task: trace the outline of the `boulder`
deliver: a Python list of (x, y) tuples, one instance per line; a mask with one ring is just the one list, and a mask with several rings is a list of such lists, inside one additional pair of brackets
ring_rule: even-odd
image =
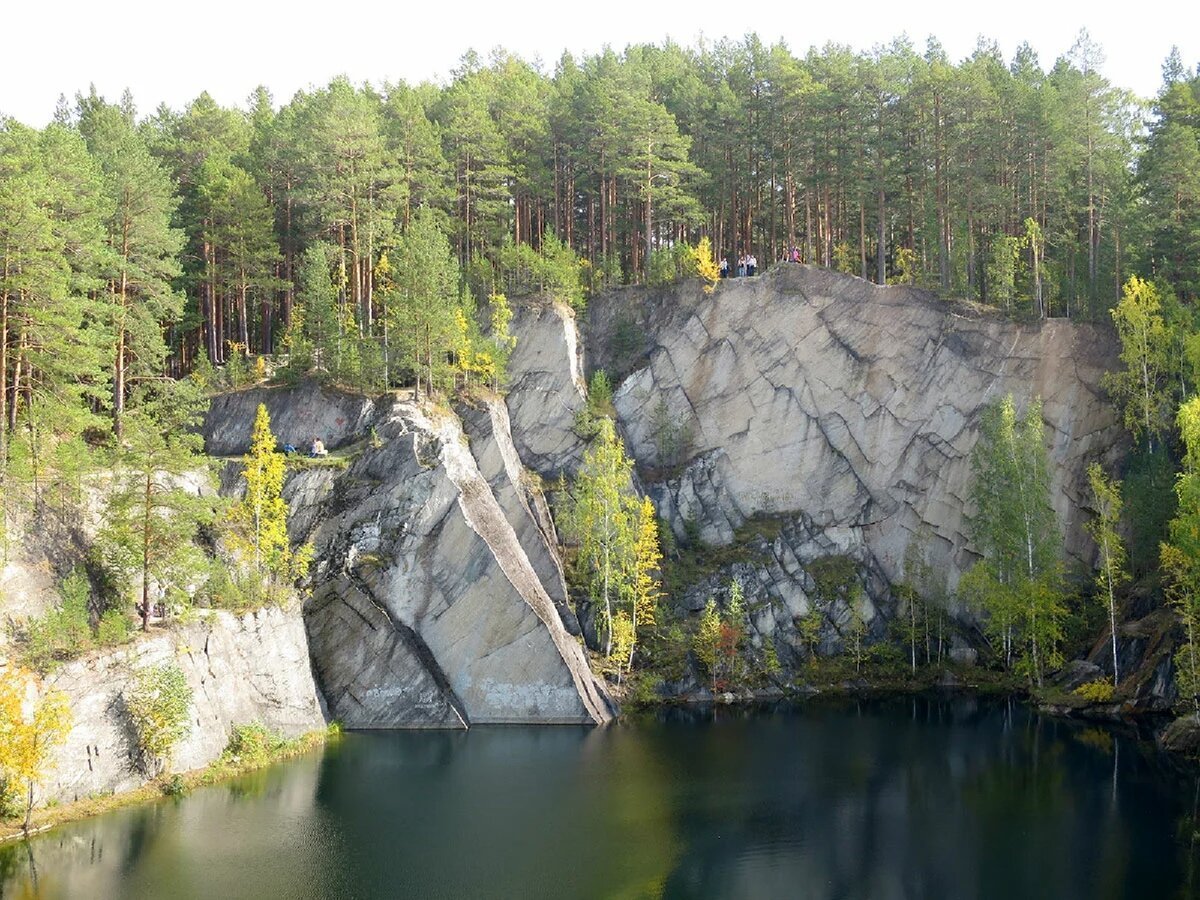
[(1170, 723), (1159, 737), (1159, 743), (1166, 750), (1193, 757), (1200, 757), (1200, 715), (1190, 714), (1179, 718)]

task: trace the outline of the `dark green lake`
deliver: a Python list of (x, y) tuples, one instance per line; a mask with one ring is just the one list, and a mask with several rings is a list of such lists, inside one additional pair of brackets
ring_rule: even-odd
[(607, 897), (870, 898), (1164, 898), (1192, 896), (1197, 880), (1193, 828), (1198, 782), (1137, 741), (1102, 728), (1040, 717), (1009, 701), (907, 698), (875, 701), (825, 702), (772, 710), (688, 710), (595, 730), (560, 727), (476, 728), (467, 733), (419, 732), (349, 734), (327, 751), (182, 798), (124, 810), (0, 848), (0, 896), (60, 898), (541, 898)]

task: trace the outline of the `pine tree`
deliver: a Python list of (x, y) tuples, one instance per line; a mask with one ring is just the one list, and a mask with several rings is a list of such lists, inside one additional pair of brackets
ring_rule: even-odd
[(203, 469), (203, 439), (197, 430), (208, 403), (196, 382), (189, 380), (161, 383), (149, 398), (143, 399), (126, 415), (126, 440), (118, 452), (100, 543), (107, 550), (106, 558), (119, 577), (138, 586), (138, 605), (143, 631), (148, 630), (152, 607), (151, 586), (154, 582), (164, 591), (181, 598), (206, 565), (205, 556), (195, 541), (199, 528), (213, 519), (213, 500), (192, 493), (181, 485), (181, 476)]
[(40, 134), (12, 123), (0, 123), (0, 436), (0, 478), (4, 520), (30, 498), (38, 507), (46, 503), (49, 482), (79, 474), (88, 452), (77, 436), (97, 422), (97, 411), (104, 408), (110, 379), (104, 368), (110, 335), (106, 305), (90, 298), (102, 283), (101, 276), (109, 260), (104, 245), (104, 220), (108, 209), (101, 187), (99, 171), (79, 136), (61, 125), (52, 125)]
[(409, 357), (416, 378), (417, 400), (421, 395), (422, 379), (428, 393), (444, 381), (447, 368), (445, 357), (454, 339), (455, 315), (458, 305), (458, 268), (447, 241), (430, 209), (418, 210), (407, 230), (401, 235), (392, 262), (392, 286), (385, 299), (389, 332), (393, 337), (390, 343)]
[(108, 277), (112, 308), (113, 360), (112, 408), (115, 433), (120, 440), (126, 400), (133, 385), (140, 379), (162, 376), (167, 351), (163, 326), (178, 319), (182, 311), (182, 297), (173, 289), (172, 280), (180, 274), (178, 259), (184, 236), (170, 224), (178, 204), (168, 175), (153, 157), (134, 126), (131, 111), (108, 104), (93, 92), (88, 98), (78, 97), (79, 128), (103, 175), (104, 191), (112, 210), (107, 222), (107, 240), (112, 262)]

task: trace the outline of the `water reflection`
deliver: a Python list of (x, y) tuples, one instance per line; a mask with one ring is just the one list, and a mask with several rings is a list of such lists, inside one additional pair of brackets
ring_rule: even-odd
[(1037, 717), (1011, 702), (906, 698), (887, 701), (811, 702), (799, 708), (678, 710), (600, 730), (568, 728), (480, 728), (467, 732), (414, 732), (350, 735), (328, 752), (172, 802), (126, 810), (0, 850), (1, 897), (784, 897), (829, 898), (1194, 897), (1200, 781), (1177, 774), (1133, 735)]

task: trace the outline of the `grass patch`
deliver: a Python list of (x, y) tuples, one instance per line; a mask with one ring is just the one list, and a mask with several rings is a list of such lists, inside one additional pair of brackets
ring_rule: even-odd
[(689, 523), (687, 539), (677, 543), (669, 538), (670, 530), (665, 524), (660, 530), (664, 537), (664, 558), (663, 575), (668, 594), (679, 596), (689, 588), (728, 567), (740, 563), (765, 563), (769, 561), (767, 549), (780, 534), (785, 523), (783, 517), (767, 516), (755, 516), (744, 523), (735, 531), (734, 539), (730, 544), (722, 546), (709, 545), (700, 540), (697, 527)]
[(298, 454), (288, 455), (285, 464), (287, 471), (292, 472), (316, 469), (331, 469), (340, 471), (348, 468), (350, 464), (361, 452), (361, 448), (350, 452), (344, 451), (332, 451), (325, 457), (310, 457)]

